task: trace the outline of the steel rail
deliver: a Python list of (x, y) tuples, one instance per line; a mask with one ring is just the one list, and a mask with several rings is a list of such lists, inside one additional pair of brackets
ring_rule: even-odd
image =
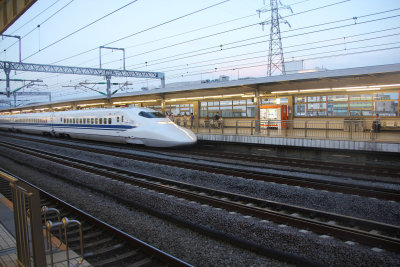
[(62, 147), (77, 149), (83, 151), (91, 152), (123, 158), (166, 165), (183, 168), (191, 170), (205, 171), (207, 172), (235, 176), (250, 179), (289, 185), (295, 186), (299, 186), (321, 190), (327, 190), (329, 191), (375, 198), (395, 201), (400, 202), (400, 192), (394, 190), (382, 188), (365, 186), (360, 184), (352, 185), (336, 181), (316, 180), (302, 177), (300, 178), (288, 175), (264, 173), (259, 171), (241, 170), (237, 168), (225, 167), (220, 166), (216, 167), (211, 165), (199, 163), (186, 162), (177, 160), (132, 154), (121, 151), (115, 151), (90, 147), (82, 145), (53, 142), (45, 140), (34, 139), (25, 137), (15, 137), (20, 139), (31, 140), (42, 143)]
[(77, 208), (32, 184), (23, 179), (9, 173), (10, 176), (14, 177), (19, 180), (19, 182), (27, 184), (32, 187), (39, 191), (44, 200), (48, 200), (53, 203), (56, 202), (58, 208), (62, 208), (68, 211), (69, 213), (81, 218), (100, 229), (105, 231), (116, 237), (125, 243), (134, 248), (139, 249), (150, 258), (154, 258), (159, 261), (170, 266), (193, 266), (185, 262), (144, 242), (114, 227)]
[[(350, 224), (361, 225), (368, 225), (374, 229), (389, 231), (396, 234), (400, 233), (400, 227), (391, 225), (364, 220), (356, 218), (293, 206), (282, 203), (268, 201), (212, 189), (174, 181), (158, 177), (126, 171), (69, 157), (59, 155), (52, 153), (31, 149), (25, 149), (13, 144), (10, 148), (68, 166), (115, 179), (128, 183), (165, 193), (211, 205), (229, 210), (234, 210), (240, 213), (291, 225), (296, 227), (310, 229), (314, 232), (324, 234), (328, 233), (344, 240), (356, 240), (361, 243), (375, 247), (379, 246), (391, 251), (400, 252), (400, 239), (371, 233), (347, 227), (337, 225), (333, 225), (312, 219), (293, 216), (270, 210), (265, 207), (272, 202), (274, 207), (286, 208), (292, 212), (306, 212), (313, 214), (313, 216), (319, 216), (337, 220), (341, 222), (349, 221)], [(243, 204), (238, 203), (236, 199), (245, 200), (251, 203), (255, 203), (262, 207), (253, 207)], [(192, 192), (194, 191), (206, 191), (209, 196)], [(174, 186), (180, 186), (186, 188), (174, 188), (165, 184), (174, 184)], [(234, 200), (228, 200), (220, 199), (221, 196), (228, 197)], [(154, 182), (147, 181), (143, 179), (152, 179)], [(140, 176), (140, 178), (135, 178), (131, 176)], [(159, 183), (164, 181), (164, 185)], [(215, 195), (220, 197), (215, 197), (210, 195)], [(187, 191), (189, 187), (191, 191)]]
[[(204, 156), (206, 157), (211, 156), (217, 158), (240, 160), (245, 160), (251, 162), (255, 162), (267, 164), (282, 165), (287, 166), (313, 169), (326, 171), (327, 170), (338, 172), (354, 173), (365, 174), (386, 177), (398, 178), (400, 183), (400, 168), (392, 168), (372, 166), (368, 166), (368, 167), (360, 165), (346, 163), (330, 162), (289, 158), (283, 158), (261, 155), (251, 155), (240, 153), (234, 153), (214, 151), (190, 151), (190, 153), (185, 153), (185, 151), (180, 151), (179, 154), (196, 155)], [(271, 168), (277, 168), (275, 166)]]

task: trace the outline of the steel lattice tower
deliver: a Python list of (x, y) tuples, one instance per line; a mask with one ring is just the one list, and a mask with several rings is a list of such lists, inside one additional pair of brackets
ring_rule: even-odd
[[(266, 24), (270, 24), (270, 32), (269, 47), (268, 56), (267, 75), (272, 77), (272, 74), (278, 70), (282, 75), (286, 75), (285, 69), (283, 51), (281, 38), (280, 27), (280, 20), (287, 24), (289, 23), (281, 18), (278, 11), (279, 11), (278, 0), (270, 0), (270, 7), (271, 17), (270, 21), (260, 23), (264, 26)], [(282, 7), (290, 9), (288, 6), (284, 6), (280, 3)], [(259, 13), (267, 11), (265, 10), (258, 10)]]

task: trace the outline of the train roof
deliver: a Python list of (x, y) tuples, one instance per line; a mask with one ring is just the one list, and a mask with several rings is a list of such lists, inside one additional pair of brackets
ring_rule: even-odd
[(134, 112), (137, 113), (141, 111), (150, 111), (151, 109), (143, 107), (127, 107), (123, 108), (101, 108), (89, 109), (75, 110), (61, 111), (49, 112), (27, 113), (21, 113), (9, 115), (0, 115), (1, 116), (17, 116), (15, 115), (27, 117), (31, 116), (40, 117), (46, 117), (53, 113), (56, 114), (66, 116), (64, 115), (73, 114), (77, 115), (88, 114), (95, 114), (114, 115), (117, 113), (125, 112), (128, 113)]

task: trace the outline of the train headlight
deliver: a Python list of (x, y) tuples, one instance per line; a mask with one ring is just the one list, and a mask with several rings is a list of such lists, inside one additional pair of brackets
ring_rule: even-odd
[(166, 125), (171, 123), (173, 122), (163, 121), (159, 121), (156, 123)]

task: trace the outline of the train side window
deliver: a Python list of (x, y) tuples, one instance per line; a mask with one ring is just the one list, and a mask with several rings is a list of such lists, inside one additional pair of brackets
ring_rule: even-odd
[(82, 124), (82, 118), (80, 118), (79, 123)]
[(118, 116), (117, 115), (116, 122), (119, 123), (119, 121), (120, 117)]
[(99, 118), (99, 124), (102, 124), (102, 118)]
[(94, 124), (94, 118), (91, 118), (91, 124)]
[(107, 118), (105, 118), (103, 120), (105, 125), (106, 123), (107, 125)]
[(121, 116), (121, 122), (125, 121), (124, 120), (124, 116)]
[(109, 118), (108, 120), (108, 124), (112, 124), (112, 118)]
[(98, 118), (95, 118), (95, 124), (98, 124)]
[(73, 123), (74, 125), (75, 123), (75, 119), (74, 117), (72, 121)]

